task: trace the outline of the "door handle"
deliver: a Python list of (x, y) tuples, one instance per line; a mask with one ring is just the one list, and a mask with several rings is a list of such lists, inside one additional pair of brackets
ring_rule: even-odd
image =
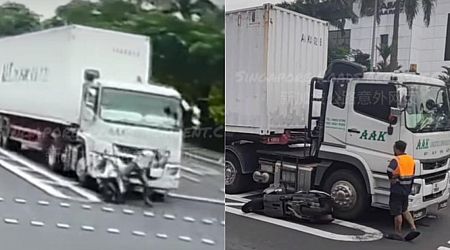
[(358, 129), (352, 128), (347, 130), (349, 131), (347, 132), (352, 133), (358, 133), (359, 135), (360, 131)]

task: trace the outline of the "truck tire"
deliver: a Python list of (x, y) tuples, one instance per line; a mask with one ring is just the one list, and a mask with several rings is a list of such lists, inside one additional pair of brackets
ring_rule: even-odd
[(61, 172), (63, 168), (63, 162), (61, 158), (61, 150), (59, 146), (58, 145), (56, 140), (52, 140), (50, 144), (49, 144), (45, 153), (45, 159), (48, 166), (52, 171), (57, 172)]
[(241, 164), (238, 158), (234, 154), (230, 152), (226, 152), (225, 159), (225, 190), (227, 194), (232, 194), (241, 193), (247, 191), (252, 183), (251, 174), (242, 174)]
[(343, 169), (331, 173), (326, 179), (323, 187), (325, 192), (329, 193), (333, 199), (333, 215), (337, 218), (348, 220), (353, 220), (358, 218), (369, 208), (369, 195), (366, 190), (365, 184), (361, 177), (353, 171), (347, 169)]

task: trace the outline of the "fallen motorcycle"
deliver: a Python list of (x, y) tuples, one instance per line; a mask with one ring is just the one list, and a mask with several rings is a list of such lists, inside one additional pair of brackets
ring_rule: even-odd
[(168, 160), (169, 155), (155, 150), (144, 150), (136, 156), (134, 160), (125, 165), (118, 164), (117, 157), (106, 153), (99, 154), (101, 158), (95, 169), (96, 174), (95, 175), (100, 193), (106, 202), (119, 203), (125, 202), (125, 196), (131, 185), (131, 179), (138, 179), (143, 189), (143, 199), (147, 205), (152, 205), (155, 193), (151, 186), (149, 186), (149, 180), (153, 180), (161, 177)]
[(290, 219), (294, 218), (308, 221), (314, 223), (329, 223), (333, 221), (332, 212), (332, 199), (330, 195), (324, 192), (312, 190), (307, 192), (286, 193), (280, 190), (276, 190), (264, 194), (262, 198), (257, 198), (250, 201), (243, 205), (241, 209), (245, 213), (255, 212), (256, 213), (261, 213), (268, 216), (277, 218)]

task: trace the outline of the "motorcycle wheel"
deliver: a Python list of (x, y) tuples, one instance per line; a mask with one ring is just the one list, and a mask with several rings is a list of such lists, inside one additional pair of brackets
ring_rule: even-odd
[(264, 209), (264, 205), (263, 198), (258, 198), (250, 201), (243, 205), (241, 209), (244, 213), (248, 213), (261, 211)]

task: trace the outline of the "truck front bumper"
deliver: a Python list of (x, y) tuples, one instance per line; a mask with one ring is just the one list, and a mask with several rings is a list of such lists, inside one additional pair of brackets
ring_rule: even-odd
[[(150, 187), (161, 192), (167, 192), (170, 190), (178, 189), (181, 173), (181, 166), (177, 164), (167, 164), (165, 168), (164, 172), (162, 176), (158, 178), (153, 180), (149, 180), (147, 184)], [(133, 178), (129, 180), (133, 184), (137, 185), (141, 185), (141, 184), (140, 180)]]
[[(450, 188), (448, 174), (445, 180), (445, 183), (441, 183), (441, 185), (445, 185), (444, 188), (437, 192), (429, 194), (429, 190), (424, 196), (423, 191), (418, 195), (409, 197), (409, 209), (412, 213), (416, 220), (424, 217), (430, 209), (434, 208), (441, 209), (443, 205), (445, 205), (448, 200), (450, 195), (449, 188)], [(435, 195), (438, 197), (431, 199), (426, 199), (431, 195)]]

